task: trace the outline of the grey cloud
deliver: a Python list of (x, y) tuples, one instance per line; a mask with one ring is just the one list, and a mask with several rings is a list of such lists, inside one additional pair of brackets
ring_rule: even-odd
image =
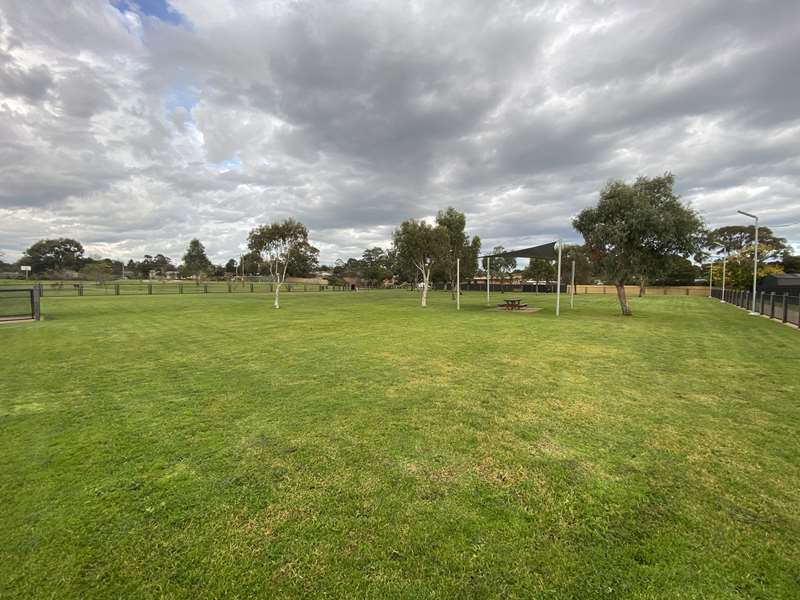
[(47, 67), (42, 65), (23, 69), (9, 60), (0, 60), (0, 94), (7, 96), (17, 96), (26, 99), (33, 104), (45, 98), (53, 84), (53, 78)]
[[(655, 0), (470, 3), (231, 3), (174, 0), (188, 26), (176, 27), (120, 10), (100, 0), (71, 4), (7, 0), (1, 9), (0, 111), (0, 237), (5, 253), (17, 253), (36, 236), (66, 233), (121, 254), (163, 251), (177, 259), (187, 240), (198, 234), (216, 258), (238, 254), (249, 229), (265, 220), (293, 215), (308, 225), (326, 263), (390, 239), (392, 229), (404, 218), (430, 216), (450, 204), (467, 213), (469, 227), (490, 245), (516, 246), (561, 237), (577, 239), (569, 218), (594, 200), (606, 179), (675, 171), (680, 191), (715, 225), (732, 222), (737, 207), (761, 211), (769, 219), (800, 220), (800, 61), (800, 4), (792, 0), (664, 4)], [(800, 245), (800, 227), (783, 231)]]

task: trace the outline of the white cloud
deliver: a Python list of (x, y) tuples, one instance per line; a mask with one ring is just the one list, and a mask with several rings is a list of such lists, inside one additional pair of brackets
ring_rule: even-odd
[[(102, 0), (79, 2), (6, 0), (0, 8), (0, 250), (13, 257), (38, 238), (56, 235), (76, 236), (92, 251), (124, 258), (159, 252), (178, 258), (189, 239), (198, 235), (218, 261), (238, 254), (251, 227), (266, 220), (293, 215), (308, 225), (326, 263), (390, 240), (392, 228), (405, 218), (429, 216), (450, 204), (468, 213), (468, 226), (489, 245), (512, 246), (574, 236), (569, 218), (592, 201), (606, 179), (675, 171), (680, 191), (715, 225), (737, 222), (736, 208), (760, 211), (767, 223), (800, 221), (800, 62), (800, 5), (793, 0), (735, 3), (719, 0), (696, 4), (649, 1), (492, 3), (294, 2), (170, 1), (182, 18), (177, 26), (140, 11), (122, 11)], [(800, 243), (800, 226), (780, 231)]]

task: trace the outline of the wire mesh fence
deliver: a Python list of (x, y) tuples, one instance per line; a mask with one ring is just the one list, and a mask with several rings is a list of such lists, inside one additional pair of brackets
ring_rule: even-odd
[[(278, 284), (259, 282), (208, 282), (196, 281), (198, 282), (90, 283), (85, 282), (75, 283), (40, 283), (35, 286), (42, 297), (68, 297), (97, 296), (189, 294), (232, 293), (273, 293)], [(300, 292), (328, 292), (349, 291), (350, 287), (319, 284), (287, 283), (282, 285), (281, 292), (291, 293)]]
[(39, 319), (39, 293), (37, 288), (0, 288), (0, 321), (4, 321), (30, 319)]
[(751, 290), (734, 290), (726, 289), (723, 294), (722, 289), (712, 289), (711, 297), (721, 300), (752, 312), (767, 316), (785, 323), (790, 323), (800, 327), (800, 295), (794, 295), (787, 293), (763, 292), (756, 292), (755, 298)]

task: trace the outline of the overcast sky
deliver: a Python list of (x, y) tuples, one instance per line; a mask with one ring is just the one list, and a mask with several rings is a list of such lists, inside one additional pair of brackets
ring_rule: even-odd
[[(0, 0), (0, 249), (10, 260), (39, 238), (67, 236), (83, 241), (89, 255), (135, 258), (160, 252), (179, 260), (190, 238), (199, 237), (216, 263), (239, 254), (253, 225), (292, 215), (306, 224), (325, 264), (389, 242), (392, 229), (406, 218), (426, 218), (450, 204), (467, 214), (469, 232), (480, 235), (486, 246), (520, 247), (558, 238), (578, 240), (569, 218), (594, 201), (605, 180), (675, 172), (679, 193), (699, 210), (710, 225), (745, 224), (737, 209), (758, 213), (768, 225), (800, 221), (800, 0), (463, 2), (251, 2), (237, 0)], [(800, 225), (775, 230), (800, 247)]]

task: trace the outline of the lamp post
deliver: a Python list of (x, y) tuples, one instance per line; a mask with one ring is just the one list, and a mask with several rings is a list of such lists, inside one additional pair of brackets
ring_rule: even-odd
[(756, 311), (757, 275), (758, 255), (758, 227), (759, 219), (757, 216), (747, 212), (739, 210), (737, 212), (743, 215), (754, 219), (755, 223), (754, 254), (753, 286), (752, 293), (752, 306), (749, 315), (759, 315)]
[(726, 252), (723, 256), (722, 284), (721, 303), (726, 303), (725, 296), (726, 273), (726, 269), (727, 249)]

